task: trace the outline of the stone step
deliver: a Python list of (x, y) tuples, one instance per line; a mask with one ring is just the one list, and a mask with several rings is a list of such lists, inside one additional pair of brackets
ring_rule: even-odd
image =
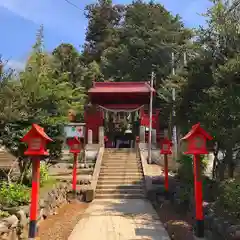
[(104, 153), (103, 158), (116, 159), (123, 159), (121, 158), (126, 159), (137, 159), (135, 160), (139, 159), (136, 154), (132, 155), (127, 154), (125, 155), (124, 155), (120, 154), (122, 155), (110, 154), (105, 154)]
[(113, 169), (125, 170), (138, 169), (142, 169), (142, 166), (141, 165), (137, 165), (133, 166), (135, 165), (130, 165), (127, 167), (124, 165), (117, 166), (113, 165), (115, 166), (104, 164), (103, 165), (102, 163), (101, 170), (110, 169), (110, 170)]
[(108, 155), (110, 156), (103, 155), (103, 159), (126, 159), (133, 160), (137, 160), (139, 159), (133, 156), (123, 155), (125, 156), (121, 155), (123, 156), (118, 155), (120, 156), (112, 155)]
[(118, 167), (123, 166), (121, 167), (125, 166), (123, 167), (130, 166), (141, 166), (141, 163), (135, 162), (121, 162), (107, 161), (103, 161), (102, 165), (107, 166), (120, 166)]
[(103, 179), (98, 179), (97, 185), (115, 185), (113, 186), (118, 185), (131, 185), (140, 184), (144, 184), (144, 180), (143, 179), (139, 180), (125, 179), (117, 179), (101, 178)]
[(144, 194), (144, 190), (142, 189), (117, 189), (113, 188), (111, 189), (97, 189), (96, 191), (96, 195), (101, 194)]
[(103, 179), (107, 179), (116, 180), (114, 179), (124, 180), (125, 178), (132, 180), (138, 180), (143, 179), (143, 176), (141, 175), (129, 175), (126, 177), (124, 176), (126, 175), (116, 175), (116, 174), (111, 176), (107, 175), (100, 175), (98, 179), (100, 180)]
[(118, 162), (116, 161), (123, 162), (141, 162), (135, 159), (123, 158), (103, 158), (103, 161), (114, 162)]
[(114, 175), (119, 174), (138, 174), (136, 173), (143, 175), (143, 171), (140, 169), (130, 169), (126, 170), (112, 169), (104, 169), (106, 170), (101, 169), (100, 174), (105, 174), (103, 173), (109, 174), (107, 173), (112, 174), (116, 174)]
[(112, 188), (121, 189), (143, 189), (145, 188), (144, 184), (98, 184), (96, 189), (114, 189)]
[(141, 173), (122, 173), (116, 172), (118, 173), (110, 172), (106, 172), (102, 173), (102, 171), (99, 176), (100, 178), (103, 177), (116, 177), (114, 176), (119, 177), (128, 177), (126, 178), (130, 177), (128, 178), (135, 177), (143, 177), (143, 174)]
[(103, 157), (115, 158), (122, 157), (136, 159), (140, 158), (139, 157), (136, 153), (130, 154), (124, 154), (120, 153), (122, 154), (110, 153), (104, 153)]
[(132, 166), (126, 167), (118, 167), (112, 166), (106, 167), (108, 166), (102, 166), (101, 169), (101, 171), (117, 171), (121, 172), (122, 171), (126, 171), (130, 172), (135, 171), (143, 172), (142, 168), (140, 167), (135, 167), (137, 166), (133, 167)]
[(145, 194), (97, 194), (95, 198), (98, 199), (143, 199), (145, 198)]
[(104, 158), (106, 159), (103, 158), (103, 162), (118, 162), (125, 163), (123, 162), (130, 163), (138, 163), (141, 161), (137, 161), (134, 159), (108, 159)]

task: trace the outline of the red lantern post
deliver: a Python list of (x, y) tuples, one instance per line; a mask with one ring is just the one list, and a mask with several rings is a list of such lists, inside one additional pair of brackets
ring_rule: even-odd
[(69, 152), (72, 153), (73, 153), (74, 157), (73, 169), (72, 178), (72, 190), (74, 195), (76, 195), (77, 176), (77, 166), (78, 154), (80, 153), (81, 149), (81, 143), (77, 137), (72, 138), (68, 139), (67, 138), (67, 143), (70, 148)]
[(183, 153), (186, 154), (193, 155), (194, 169), (194, 175), (195, 197), (196, 219), (196, 229), (195, 233), (196, 237), (200, 237), (200, 238), (204, 237), (204, 225), (203, 206), (202, 185), (201, 174), (200, 155), (204, 154), (208, 154), (208, 151), (206, 145), (207, 140), (211, 140), (213, 139), (205, 130), (200, 127), (200, 123), (197, 124), (192, 126), (192, 128), (188, 134), (181, 139), (187, 142), (187, 150)]
[(164, 156), (164, 167), (165, 179), (164, 183), (165, 187), (165, 196), (167, 200), (169, 197), (169, 189), (168, 172), (168, 155), (172, 154), (171, 147), (172, 147), (172, 143), (169, 139), (165, 138), (164, 138), (161, 144), (161, 149), (160, 154), (163, 154)]
[(104, 141), (105, 147), (107, 147), (108, 137), (106, 136), (104, 136)]
[(29, 239), (35, 239), (37, 231), (37, 219), (38, 199), (39, 189), (40, 167), (40, 157), (42, 156), (46, 156), (49, 154), (46, 150), (46, 146), (47, 142), (51, 142), (53, 140), (52, 139), (48, 137), (43, 128), (36, 124), (33, 124), (31, 129), (30, 130), (22, 139), (22, 141), (28, 144), (28, 149), (23, 153), (27, 156), (31, 156), (32, 164), (32, 183), (31, 202), (30, 213), (29, 234)]

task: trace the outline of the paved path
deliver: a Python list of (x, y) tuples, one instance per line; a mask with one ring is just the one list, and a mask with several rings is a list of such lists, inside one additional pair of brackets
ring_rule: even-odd
[(149, 201), (140, 199), (112, 200), (94, 200), (84, 214), (82, 219), (78, 222), (68, 240), (94, 240), (98, 239), (105, 240), (136, 240), (140, 239), (145, 240), (171, 240), (159, 219), (155, 211)]

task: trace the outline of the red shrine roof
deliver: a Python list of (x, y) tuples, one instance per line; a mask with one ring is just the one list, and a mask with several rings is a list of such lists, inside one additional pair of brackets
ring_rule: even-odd
[[(88, 93), (131, 93), (149, 93), (151, 89), (150, 85), (146, 82), (94, 82), (93, 87), (89, 89)], [(153, 87), (152, 91), (155, 93), (155, 89)]]

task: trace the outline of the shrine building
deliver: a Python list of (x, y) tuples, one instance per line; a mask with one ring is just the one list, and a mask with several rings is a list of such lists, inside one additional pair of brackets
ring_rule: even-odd
[[(106, 147), (113, 148), (132, 148), (135, 142), (136, 136), (140, 136), (140, 127), (145, 128), (145, 142), (148, 142), (149, 118), (149, 113), (150, 93), (153, 92), (153, 96), (155, 99), (156, 91), (150, 85), (148, 82), (94, 82), (92, 88), (89, 89), (88, 94), (89, 103), (85, 108), (84, 118), (86, 125), (86, 141), (88, 142), (88, 130), (92, 130), (91, 139), (92, 143), (99, 143), (102, 136), (104, 136)], [(153, 109), (152, 120), (152, 142), (154, 143), (160, 141), (160, 134), (159, 109)], [(100, 134), (100, 128), (104, 132)]]

